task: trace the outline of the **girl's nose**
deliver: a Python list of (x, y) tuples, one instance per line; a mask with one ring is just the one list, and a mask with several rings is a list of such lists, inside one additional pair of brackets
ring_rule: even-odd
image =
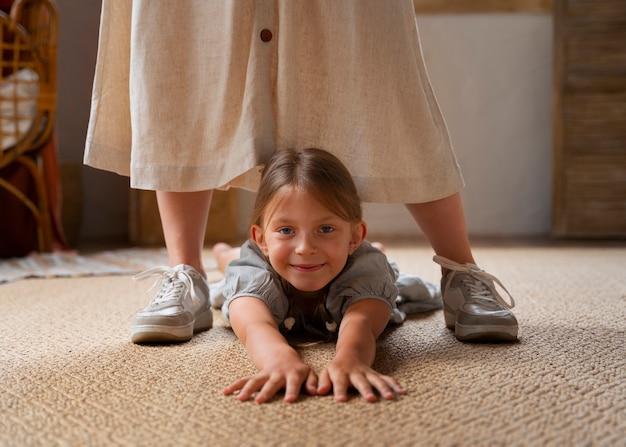
[(315, 242), (315, 238), (309, 235), (305, 234), (301, 234), (297, 241), (296, 248), (296, 253), (300, 255), (305, 255), (314, 253), (318, 250)]

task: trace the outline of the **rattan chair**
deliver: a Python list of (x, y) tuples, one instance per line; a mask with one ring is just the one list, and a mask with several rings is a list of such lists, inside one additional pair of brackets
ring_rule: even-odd
[[(56, 104), (56, 77), (58, 8), (54, 0), (16, 0), (11, 7), (10, 16), (0, 11), (1, 78), (0, 91), (0, 170), (14, 163), (20, 163), (28, 170), (36, 186), (36, 200), (31, 199), (7, 180), (0, 177), (0, 188), (4, 188), (17, 198), (31, 211), (37, 223), (37, 237), (39, 250), (45, 252), (52, 251), (52, 223), (43, 168), (42, 150), (50, 141), (55, 120)], [(10, 219), (6, 212), (2, 212), (4, 219)]]

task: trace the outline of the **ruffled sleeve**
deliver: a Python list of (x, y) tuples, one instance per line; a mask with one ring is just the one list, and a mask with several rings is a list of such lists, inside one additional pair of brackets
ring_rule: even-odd
[(225, 300), (222, 306), (222, 312), (225, 318), (230, 321), (228, 309), (230, 304), (236, 299), (242, 297), (252, 297), (257, 298), (266, 303), (278, 326), (282, 324), (287, 314), (289, 306), (288, 300), (282, 289), (278, 275), (269, 264), (262, 253), (253, 241), (247, 241), (241, 248), (240, 258), (231, 262), (226, 269), (224, 281), (220, 288)]
[(386, 255), (365, 241), (349, 258), (344, 269), (333, 282), (329, 290), (326, 305), (327, 310), (335, 323), (339, 324), (348, 307), (359, 300), (371, 298), (386, 302), (389, 306), (390, 317), (395, 307), (395, 303), (398, 296), (398, 289), (394, 283), (398, 275), (398, 271), (394, 269), (387, 259)]

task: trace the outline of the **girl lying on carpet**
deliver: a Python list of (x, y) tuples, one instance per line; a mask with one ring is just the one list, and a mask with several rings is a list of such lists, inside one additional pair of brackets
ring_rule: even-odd
[[(399, 276), (397, 269), (379, 249), (365, 240), (367, 229), (362, 217), (361, 203), (351, 175), (346, 168), (333, 154), (317, 149), (299, 150), (284, 150), (276, 152), (264, 169), (252, 216), (251, 237), (239, 250), (220, 244), (214, 250), (219, 265), (226, 266), (224, 280), (218, 291), (211, 289), (212, 307), (222, 306), (222, 310), (258, 370), (257, 374), (237, 380), (224, 390), (226, 395), (236, 394), (241, 402), (253, 398), (258, 403), (267, 402), (283, 389), (285, 402), (295, 402), (302, 388), (310, 395), (326, 395), (332, 391), (336, 400), (342, 402), (347, 400), (349, 388), (355, 388), (367, 402), (377, 401), (377, 392), (385, 400), (406, 392), (396, 380), (372, 369), (376, 348), (376, 340), (390, 321), (401, 322), (405, 316), (396, 303), (415, 305), (422, 311), (442, 307), (438, 288), (408, 275)], [(284, 335), (301, 330), (331, 339), (336, 337), (336, 353), (331, 362), (318, 374), (302, 360)]]

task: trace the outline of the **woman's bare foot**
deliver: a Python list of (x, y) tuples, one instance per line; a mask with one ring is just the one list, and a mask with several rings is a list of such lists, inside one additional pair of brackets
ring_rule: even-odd
[(212, 249), (213, 255), (217, 262), (218, 270), (224, 273), (227, 266), (231, 261), (240, 257), (240, 247), (233, 247), (228, 244), (220, 242), (214, 245)]
[(380, 242), (372, 242), (371, 245), (378, 249), (382, 252), (384, 253), (385, 251), (385, 245)]

